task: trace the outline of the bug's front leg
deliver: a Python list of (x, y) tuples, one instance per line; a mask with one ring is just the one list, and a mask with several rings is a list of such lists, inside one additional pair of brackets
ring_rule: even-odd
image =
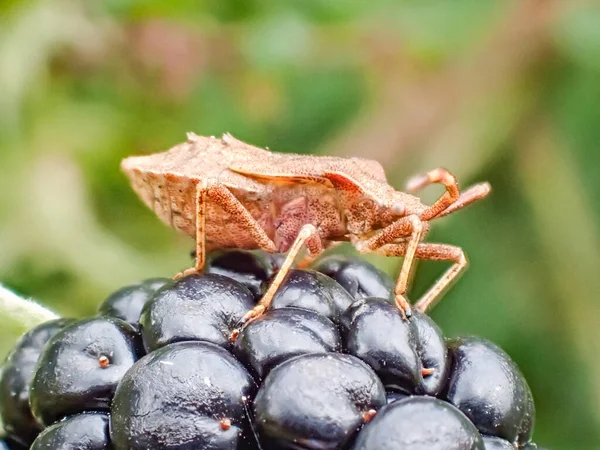
[(306, 245), (310, 255), (316, 257), (323, 251), (323, 245), (317, 229), (313, 224), (307, 224), (302, 226), (298, 235), (291, 247), (275, 278), (257, 305), (242, 317), (241, 323), (245, 324), (261, 316), (269, 307), (278, 289), (284, 280), (301, 250)]
[(411, 316), (411, 309), (410, 304), (406, 298), (406, 294), (413, 266), (417, 248), (423, 237), (424, 228), (421, 219), (416, 215), (409, 215), (398, 220), (378, 232), (373, 236), (365, 240), (354, 240), (353, 243), (359, 252), (364, 253), (374, 252), (376, 250), (401, 238), (408, 238), (406, 244), (406, 249), (402, 266), (394, 291), (396, 304), (397, 304), (405, 318)]
[(438, 168), (424, 174), (418, 175), (410, 179), (407, 184), (407, 190), (413, 192), (422, 189), (431, 184), (438, 183), (443, 184), (447, 190), (437, 201), (421, 214), (421, 219), (426, 221), (447, 215), (476, 201), (483, 198), (491, 192), (491, 186), (487, 183), (481, 183), (473, 186), (461, 193), (455, 176), (445, 169)]
[(449, 172), (446, 169), (438, 168), (424, 174), (415, 176), (407, 182), (407, 190), (412, 191), (417, 191), (431, 184), (438, 183), (445, 185), (446, 191), (437, 201), (421, 214), (421, 219), (426, 221), (431, 219), (439, 214), (447, 208), (459, 198), (460, 194), (458, 183), (454, 175)]
[[(421, 312), (425, 312), (439, 299), (441, 294), (449, 287), (468, 266), (468, 262), (464, 252), (461, 248), (455, 246), (443, 244), (421, 243), (417, 247), (415, 257), (419, 259), (445, 261), (449, 261), (454, 263), (420, 299), (414, 306)], [(408, 245), (405, 243), (389, 244), (378, 249), (376, 253), (388, 256), (405, 256), (408, 252)]]
[(268, 236), (264, 230), (245, 207), (239, 201), (225, 186), (216, 181), (204, 180), (196, 186), (196, 255), (195, 266), (176, 275), (175, 278), (203, 271), (206, 261), (206, 224), (207, 206), (209, 202), (217, 205), (222, 209), (238, 224), (247, 231), (256, 243), (258, 248), (272, 253), (277, 251), (276, 245)]

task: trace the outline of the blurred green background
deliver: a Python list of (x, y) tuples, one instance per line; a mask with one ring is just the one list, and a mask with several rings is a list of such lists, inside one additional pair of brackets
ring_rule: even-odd
[[(118, 167), (124, 156), (162, 151), (184, 140), (186, 131), (213, 136), (227, 131), (245, 141), (280, 151), (365, 156), (381, 161), (392, 184), (400, 189), (409, 175), (440, 166), (454, 171), (463, 185), (489, 179), (495, 192), (484, 201), (436, 223), (428, 240), (464, 246), (472, 267), (432, 313), (447, 335), (479, 334), (503, 346), (523, 370), (535, 395), (538, 413), (535, 441), (552, 449), (599, 449), (600, 445), (600, 7), (599, 1), (497, 0), (391, 1), (325, 0), (281, 1), (257, 0), (136, 1), (0, 0), (0, 282), (68, 316), (90, 315), (111, 291), (142, 278), (170, 275), (188, 266), (192, 241), (163, 226), (137, 199)], [(416, 298), (445, 267), (437, 263), (421, 263), (411, 297)], [(23, 329), (4, 314), (0, 314), (0, 353), (5, 353)], [(399, 269), (399, 259), (369, 258), (394, 275)], [(441, 191), (431, 187), (422, 194), (431, 203)]]

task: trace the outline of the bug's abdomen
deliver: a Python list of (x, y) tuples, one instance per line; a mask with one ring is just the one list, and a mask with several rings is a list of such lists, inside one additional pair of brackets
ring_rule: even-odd
[(133, 169), (130, 176), (132, 186), (134, 190), (148, 207), (166, 224), (192, 236), (195, 236), (195, 201), (196, 183), (188, 178), (153, 172), (144, 172)]
[[(320, 185), (303, 185), (266, 186), (259, 192), (250, 192), (243, 189), (229, 188), (231, 192), (256, 221), (281, 252), (286, 252), (295, 240), (301, 227), (309, 223), (317, 226), (324, 242), (346, 234), (340, 206), (334, 191)], [(163, 222), (192, 237), (196, 237), (197, 204), (196, 193), (196, 185), (199, 181), (187, 178), (146, 172), (133, 187), (147, 205), (151, 208)], [(206, 206), (206, 221), (205, 226), (207, 249), (228, 248), (256, 249), (257, 245), (245, 225), (241, 224), (237, 217), (209, 199)]]
[(314, 185), (300, 185), (296, 187), (287, 186), (279, 189), (275, 189), (272, 195), (272, 205), (271, 210), (272, 214), (273, 232), (272, 240), (281, 252), (286, 252), (293, 243), (303, 225), (312, 224), (319, 230), (322, 240), (329, 240), (344, 233), (342, 216), (335, 191), (316, 184)]

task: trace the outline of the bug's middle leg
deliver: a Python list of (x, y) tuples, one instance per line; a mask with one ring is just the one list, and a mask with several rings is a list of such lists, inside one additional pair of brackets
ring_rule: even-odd
[(408, 289), (408, 285), (414, 264), (414, 260), (418, 245), (423, 239), (424, 228), (423, 223), (417, 215), (411, 215), (402, 218), (376, 233), (376, 234), (368, 239), (364, 240), (355, 241), (354, 244), (358, 251), (362, 253), (372, 252), (401, 238), (407, 238), (406, 249), (402, 266), (394, 292), (396, 303), (403, 315), (408, 318), (411, 314), (411, 308), (410, 304), (406, 298), (406, 293)]
[(317, 229), (313, 224), (307, 224), (302, 226), (298, 235), (290, 249), (276, 276), (263, 296), (256, 306), (245, 314), (241, 321), (244, 324), (262, 315), (269, 307), (279, 287), (284, 280), (301, 250), (306, 245), (310, 255), (318, 256), (323, 250), (323, 245)]
[(421, 214), (421, 219), (427, 221), (435, 217), (447, 208), (459, 198), (460, 191), (456, 177), (445, 169), (438, 168), (424, 174), (413, 177), (407, 183), (407, 190), (412, 191), (420, 190), (431, 184), (440, 183), (445, 186), (446, 192), (437, 201)]

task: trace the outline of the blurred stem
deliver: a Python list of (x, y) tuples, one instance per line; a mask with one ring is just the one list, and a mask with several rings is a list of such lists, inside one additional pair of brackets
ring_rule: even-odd
[(17, 295), (0, 284), (0, 311), (6, 316), (28, 328), (33, 327), (41, 323), (60, 317), (51, 311), (32, 301), (23, 298)]
[(600, 280), (597, 271), (600, 266), (600, 244), (597, 237), (597, 226), (591, 213), (592, 209), (568, 151), (557, 147), (557, 140), (548, 124), (534, 126), (532, 132), (527, 135), (519, 161), (521, 176), (525, 181), (523, 188), (530, 201), (531, 210), (539, 238), (539, 243), (548, 260), (551, 273), (547, 278), (559, 298), (567, 300), (544, 306), (555, 310), (553, 316), (559, 319), (571, 341), (566, 344), (576, 348), (575, 354), (584, 355), (580, 363), (588, 366), (578, 369), (589, 375), (595, 403), (596, 421), (600, 422), (598, 411), (600, 404), (600, 363), (592, 356), (597, 354), (597, 344), (600, 340), (598, 291), (600, 293)]

